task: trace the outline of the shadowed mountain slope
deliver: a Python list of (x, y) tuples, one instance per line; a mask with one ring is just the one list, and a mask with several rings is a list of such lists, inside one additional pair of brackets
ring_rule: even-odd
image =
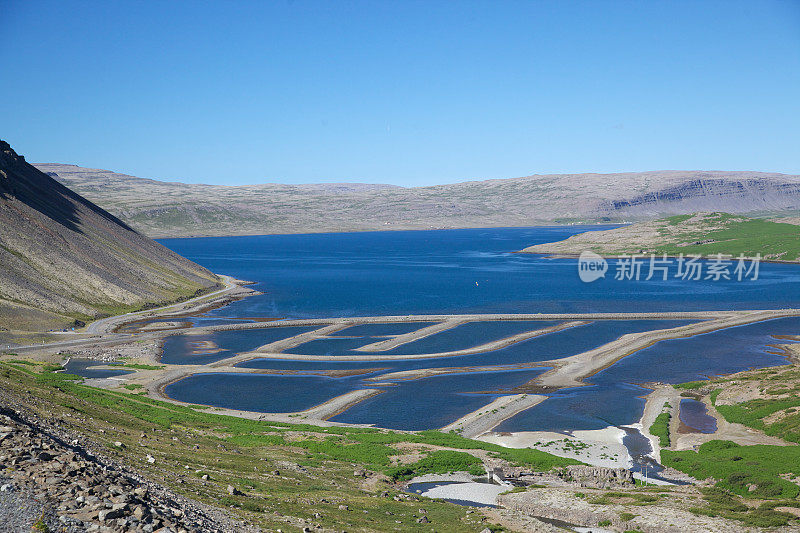
[(103, 315), (114, 314), (185, 298), (218, 284), (216, 276), (204, 268), (178, 255), (152, 240), (139, 234), (115, 217), (72, 191), (26, 162), (5, 141), (0, 141), (0, 329), (37, 331), (68, 326), (77, 319), (85, 321)]
[(151, 236), (231, 235), (310, 232), (517, 226), (549, 224), (635, 221), (700, 211), (722, 211), (760, 216), (792, 215), (800, 212), (800, 176), (754, 172), (690, 171), (660, 171), (635, 173), (542, 175), (410, 188), (387, 185), (341, 184), (219, 186), (155, 181), (107, 171), (60, 164), (37, 164), (38, 168), (116, 215), (137, 230)]

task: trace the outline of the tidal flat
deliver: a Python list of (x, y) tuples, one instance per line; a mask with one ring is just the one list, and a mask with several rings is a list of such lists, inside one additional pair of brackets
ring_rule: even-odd
[[(250, 237), (238, 238), (235, 249), (224, 238), (163, 240), (165, 245), (209, 267), (257, 282), (252, 286), (263, 293), (208, 312), (206, 319), (229, 320), (244, 317), (284, 317), (284, 321), (331, 317), (398, 316), (409, 315), (481, 313), (619, 313), (633, 309), (658, 313), (706, 310), (710, 312), (778, 307), (800, 294), (795, 285), (777, 295), (771, 288), (800, 277), (791, 265), (767, 264), (758, 281), (615, 280), (611, 275), (592, 284), (579, 282), (573, 260), (514, 254), (515, 249), (603, 227), (522, 228)], [(251, 387), (239, 407), (258, 405), (253, 397), (264, 396), (256, 411), (286, 413), (303, 410), (292, 395), (303, 397), (301, 374), (310, 379), (320, 400), (361, 389), (376, 388), (382, 391), (338, 414), (331, 420), (403, 429), (434, 429), (452, 422), (503, 395), (519, 393), (551, 363), (612, 343), (622, 336), (690, 325), (699, 319), (592, 320), (490, 350), (444, 358), (412, 359), (419, 355), (456, 352), (529, 331), (565, 324), (564, 320), (467, 321), (408, 341), (404, 339), (438, 322), (412, 319), (407, 322), (358, 324), (314, 337), (312, 329), (279, 328), (208, 332), (200, 339), (183, 333), (166, 339), (162, 363), (215, 364), (214, 385), (204, 395), (197, 377), (167, 384), (162, 390), (173, 399), (223, 407), (212, 391), (241, 383), (240, 371), (294, 374), (263, 379), (263, 388)], [(775, 320), (659, 342), (627, 355), (571, 388), (552, 391), (544, 402), (500, 422), (495, 430), (510, 432), (596, 429), (639, 421), (647, 389), (638, 385), (648, 382), (678, 382), (785, 362), (768, 348), (771, 324), (780, 324)], [(291, 334), (307, 333), (302, 342), (284, 350), (272, 350), (273, 343)], [(226, 373), (227, 357), (245, 353), (232, 361), (237, 374)], [(791, 319), (774, 333), (795, 332)], [(237, 405), (228, 398), (224, 407)]]

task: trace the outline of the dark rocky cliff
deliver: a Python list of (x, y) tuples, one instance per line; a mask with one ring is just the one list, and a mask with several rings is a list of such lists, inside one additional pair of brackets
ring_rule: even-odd
[(733, 213), (773, 213), (778, 214), (785, 211), (795, 211), (800, 209), (800, 183), (784, 181), (776, 178), (727, 179), (712, 178), (690, 179), (681, 184), (619, 200), (608, 201), (601, 204), (599, 211), (606, 216), (623, 216), (635, 218), (672, 214), (681, 214), (708, 211), (721, 211)]

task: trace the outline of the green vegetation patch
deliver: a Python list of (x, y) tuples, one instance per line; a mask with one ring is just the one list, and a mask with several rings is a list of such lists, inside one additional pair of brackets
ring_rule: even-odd
[(707, 506), (691, 508), (690, 511), (698, 515), (724, 518), (741, 521), (747, 526), (765, 528), (786, 526), (796, 521), (797, 517), (790, 513), (775, 510), (779, 507), (800, 507), (800, 502), (794, 500), (765, 502), (755, 508), (748, 506), (733, 494), (719, 487), (701, 489)]
[(151, 365), (135, 363), (126, 363), (128, 364), (120, 365), (121, 367), (142, 370), (159, 370), (165, 367), (162, 365)]
[(666, 448), (670, 446), (670, 435), (669, 428), (671, 417), (670, 413), (664, 412), (658, 415), (649, 429), (649, 432), (653, 435), (659, 438), (659, 443), (662, 448)]
[(789, 474), (793, 477), (800, 473), (800, 447), (763, 445), (743, 446), (730, 441), (714, 440), (701, 445), (697, 451), (662, 451), (662, 464), (680, 470), (698, 479), (714, 478), (717, 487), (748, 498), (796, 498), (800, 492), (800, 487), (780, 476)]
[(673, 385), (674, 388), (679, 389), (683, 389), (690, 390), (703, 388), (703, 387), (708, 385), (710, 381), (704, 380), (700, 381), (694, 381), (683, 383)]
[(58, 387), (67, 383), (82, 381), (84, 379), (77, 375), (58, 372), (41, 372), (36, 378), (37, 383), (49, 385)]
[(455, 472), (467, 472), (473, 475), (480, 475), (485, 474), (482, 461), (469, 453), (445, 450), (439, 450), (431, 453), (427, 456), (412, 464), (395, 467), (387, 470), (386, 474), (395, 481), (407, 480), (420, 475), (429, 474), (445, 474)]
[[(24, 400), (33, 397), (30, 409), (91, 437), (121, 461), (136, 465), (145, 475), (184, 495), (212, 505), (228, 507), (232, 513), (267, 530), (291, 530), (291, 521), (302, 519), (319, 525), (326, 530), (367, 531), (408, 531), (452, 533), (481, 530), (491, 526), (482, 515), (466, 513), (463, 507), (437, 500), (427, 500), (421, 505), (419, 496), (401, 493), (382, 476), (373, 476), (369, 488), (354, 470), (373, 464), (386, 463), (373, 471), (381, 472), (393, 466), (389, 455), (399, 453), (390, 443), (434, 440), (459, 442), (459, 438), (431, 431), (428, 436), (385, 431), (372, 428), (330, 427), (241, 419), (160, 401), (121, 390), (103, 390), (83, 385), (78, 377), (58, 372), (38, 372), (29, 365), (0, 362), (0, 387)], [(481, 462), (467, 452), (457, 452), (457, 459), (433, 451), (413, 467), (425, 472), (476, 467)], [(423, 505), (430, 524), (417, 523)], [(229, 483), (245, 493), (230, 495), (226, 489)], [(153, 466), (145, 460), (147, 453), (157, 458)], [(110, 446), (118, 439), (125, 447)], [(205, 472), (210, 476), (206, 481), (200, 478)]]
[(659, 501), (659, 497), (654, 495), (640, 492), (626, 492), (612, 491), (588, 500), (589, 504), (600, 505), (625, 504), (641, 506), (650, 505)]
[[(745, 257), (753, 257), (758, 253), (763, 257), (778, 258), (784, 260), (796, 260), (800, 255), (800, 234), (796, 225), (744, 217), (725, 213), (710, 213), (698, 226), (697, 231), (683, 233), (676, 236), (679, 240), (700, 243), (678, 246), (678, 242), (662, 244), (656, 247), (656, 253), (665, 253), (669, 255), (688, 254), (710, 255), (725, 254), (737, 256), (742, 253)], [(678, 226), (690, 217), (683, 214), (684, 220), (680, 216), (663, 219), (669, 226)]]
[(6, 361), (6, 362), (11, 363), (27, 365), (32, 366), (36, 366), (39, 364), (37, 363), (32, 361), (17, 359), (11, 359)]
[[(577, 460), (555, 456), (539, 450), (531, 449), (509, 449), (494, 444), (468, 439), (453, 433), (447, 433), (431, 430), (413, 434), (367, 429), (331, 427), (327, 428), (299, 424), (278, 428), (277, 424), (271, 423), (273, 431), (265, 433), (229, 436), (229, 441), (242, 446), (259, 446), (273, 444), (283, 444), (303, 448), (321, 455), (364, 463), (378, 470), (390, 465), (390, 457), (397, 454), (397, 450), (390, 445), (402, 443), (411, 443), (452, 448), (464, 450), (487, 450), (491, 456), (537, 471), (548, 471), (554, 468), (583, 464)], [(301, 440), (285, 441), (274, 429), (287, 430), (305, 430), (333, 434), (322, 441)]]
[(693, 216), (690, 214), (686, 214), (682, 215), (677, 215), (668, 217), (662, 220), (666, 221), (670, 225), (677, 225), (687, 220)]
[[(501, 459), (539, 471), (547, 471), (553, 468), (582, 463), (573, 459), (558, 457), (535, 449), (509, 449), (493, 444), (468, 439), (455, 434), (436, 431), (425, 431), (413, 434), (366, 428), (332, 427), (323, 428), (309, 424), (293, 424), (250, 420), (207, 412), (142, 396), (91, 387), (78, 382), (83, 379), (78, 376), (56, 372), (44, 372), (35, 375), (38, 383), (46, 384), (75, 397), (168, 429), (190, 427), (224, 435), (224, 439), (233, 444), (250, 447), (267, 446), (290, 446), (306, 450), (319, 458), (347, 461), (364, 464), (380, 472), (391, 465), (391, 457), (398, 453), (392, 444), (412, 443), (468, 450), (484, 450)], [(318, 434), (321, 438), (287, 439), (282, 433), (303, 431)]]
[[(800, 412), (793, 410), (800, 406), (800, 397), (790, 398), (756, 399), (733, 405), (720, 405), (716, 406), (717, 411), (729, 422), (742, 424), (762, 431), (768, 435), (775, 436), (791, 442), (800, 442)], [(783, 417), (768, 424), (764, 419), (780, 411), (786, 411)]]

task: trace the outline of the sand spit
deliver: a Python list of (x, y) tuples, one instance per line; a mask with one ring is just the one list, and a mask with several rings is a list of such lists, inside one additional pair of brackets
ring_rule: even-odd
[(343, 394), (316, 406), (299, 413), (303, 418), (319, 420), (326, 420), (343, 412), (352, 406), (366, 399), (385, 392), (384, 390), (378, 389), (359, 389)]
[(723, 314), (707, 313), (707, 318), (716, 317), (710, 320), (673, 328), (626, 334), (607, 344), (570, 357), (545, 362), (554, 368), (531, 381), (531, 385), (553, 390), (562, 388), (582, 385), (582, 380), (609, 366), (624, 357), (663, 340), (683, 338), (726, 328), (787, 316), (797, 316), (797, 310), (766, 310)]
[[(259, 322), (239, 324), (222, 324), (193, 328), (201, 334), (219, 331), (297, 326), (323, 326), (333, 324), (357, 325), (420, 322), (443, 322), (460, 321), (469, 322), (492, 321), (524, 321), (615, 320), (703, 320), (751, 313), (755, 311), (681, 311), (675, 312), (604, 313), (531, 313), (426, 315), (408, 315), (316, 318), (310, 319), (280, 319), (268, 322)], [(794, 317), (800, 314), (800, 309), (774, 310)]]
[(271, 343), (262, 346), (256, 349), (257, 352), (280, 352), (284, 350), (293, 348), (310, 341), (327, 337), (352, 325), (350, 323), (344, 322), (345, 323), (333, 324), (317, 329)]
[[(145, 339), (162, 339), (167, 336), (178, 334), (195, 334), (200, 335), (223, 331), (275, 328), (295, 326), (324, 326), (336, 324), (351, 325), (418, 322), (438, 322), (454, 320), (477, 321), (524, 321), (545, 320), (550, 321), (591, 320), (707, 320), (717, 318), (748, 315), (757, 311), (709, 311), (630, 313), (581, 313), (483, 314), (453, 315), (416, 315), (320, 318), (310, 319), (276, 319), (265, 322), (223, 324), (168, 331), (130, 334), (116, 333), (105, 333), (106, 328), (116, 329), (129, 322), (146, 318), (153, 319), (170, 317), (172, 313), (162, 313), (159, 309), (115, 317), (113, 327), (108, 324), (102, 327), (91, 324), (87, 330), (102, 329), (98, 334), (89, 336), (85, 332), (80, 338), (13, 348), (15, 353), (50, 353), (56, 349), (92, 347), (99, 345), (111, 346), (130, 342), (132, 338)], [(776, 316), (800, 316), (800, 309), (771, 310)], [(235, 298), (248, 296), (256, 292), (239, 286), (237, 291), (246, 292)], [(200, 309), (209, 303), (205, 301), (196, 304)], [(184, 316), (187, 310), (183, 309), (175, 312)], [(200, 299), (209, 299), (212, 295), (206, 295)], [(185, 302), (180, 306), (185, 306), (191, 302)]]
[[(420, 354), (408, 354), (386, 355), (373, 354), (357, 355), (315, 355), (263, 352), (260, 348), (256, 351), (240, 354), (241, 358), (268, 357), (273, 359), (290, 360), (323, 361), (376, 361), (442, 358), (476, 354), (500, 349), (516, 343), (550, 333), (589, 323), (588, 321), (571, 321), (544, 328), (525, 332), (469, 348), (455, 351)], [(418, 332), (402, 335), (410, 340), (403, 340), (403, 344), (419, 339), (410, 337)], [(431, 328), (423, 328), (422, 339), (434, 333), (425, 332)], [(364, 351), (367, 346), (358, 349)], [(395, 339), (390, 339), (382, 342), (388, 342)]]
[(460, 418), (454, 422), (442, 428), (443, 432), (455, 431), (468, 438), (474, 438), (492, 429), (505, 420), (519, 413), (544, 401), (548, 397), (539, 395), (518, 394), (516, 395), (502, 396), (481, 408)]
[[(444, 375), (452, 374), (507, 371), (512, 370), (522, 370), (544, 366), (537, 362), (531, 363), (522, 363), (506, 365), (497, 365), (450, 367), (426, 368), (396, 371), (366, 378), (365, 381), (378, 382), (382, 382), (386, 380), (396, 381), (408, 381)], [(500, 395), (504, 392), (498, 392)]]
[(404, 334), (397, 335), (392, 338), (369, 344), (355, 349), (356, 351), (373, 352), (387, 351), (403, 345), (459, 326), (469, 321), (462, 319), (451, 319)]
[[(657, 313), (519, 314), (425, 315), (385, 316), (312, 319), (232, 324), (193, 328), (179, 332), (196, 333), (296, 326), (319, 326), (314, 330), (266, 345), (270, 350), (287, 349), (313, 339), (322, 338), (353, 325), (413, 322), (446, 322), (449, 327), (461, 322), (508, 320), (551, 320), (562, 321), (557, 325), (527, 332), (451, 354), (474, 353), (478, 350), (496, 349), (538, 335), (578, 325), (590, 320), (616, 320), (693, 319), (701, 322), (679, 327), (625, 335), (603, 346), (566, 358), (521, 364), (423, 369), (415, 371), (394, 373), (375, 377), (383, 382), (389, 379), (411, 379), (452, 372), (488, 372), (540, 367), (550, 367), (545, 373), (528, 383), (519, 393), (529, 392), (527, 401), (534, 402), (535, 395), (582, 384), (583, 379), (612, 364), (619, 359), (661, 340), (687, 337), (724, 328), (777, 318), (800, 315), (800, 309), (721, 311)], [(163, 395), (163, 387), (170, 383), (197, 373), (211, 372), (260, 373), (260, 370), (235, 367), (236, 363), (256, 358), (301, 358), (314, 361), (318, 356), (299, 356), (292, 354), (249, 352), (206, 365), (165, 365), (164, 369), (138, 372), (123, 379), (127, 382), (144, 385), (151, 397), (177, 402)], [(156, 343), (177, 332), (156, 331), (131, 334), (106, 333), (92, 338), (53, 343), (15, 350), (20, 353), (69, 348), (82, 348), (108, 352), (109, 347), (150, 341)], [(336, 414), (375, 393), (357, 392), (310, 414), (314, 420)], [(480, 410), (469, 415), (470, 434), (488, 431), (502, 421), (493, 408), (479, 416)], [(240, 416), (290, 421), (295, 419), (286, 417), (309, 416), (295, 413), (258, 413), (236, 412)], [(388, 357), (402, 359), (440, 357), (442, 354), (421, 354), (417, 356), (389, 356), (378, 354), (353, 356), (360, 361), (378, 361)], [(335, 355), (337, 361), (350, 360)], [(128, 316), (128, 320), (141, 319), (137, 316)], [(512, 411), (522, 404), (515, 402)], [(428, 326), (413, 333), (424, 332)]]
[[(661, 461), (661, 450), (660, 439), (650, 433), (650, 428), (653, 424), (657, 416), (663, 412), (669, 412), (671, 416), (671, 421), (678, 419), (679, 406), (681, 398), (679, 393), (672, 385), (656, 384), (646, 384), (642, 386), (653, 388), (653, 392), (647, 395), (643, 413), (638, 425), (636, 426), (640, 431), (650, 442), (653, 451), (651, 455), (660, 465)], [(665, 406), (669, 403), (669, 407)]]

